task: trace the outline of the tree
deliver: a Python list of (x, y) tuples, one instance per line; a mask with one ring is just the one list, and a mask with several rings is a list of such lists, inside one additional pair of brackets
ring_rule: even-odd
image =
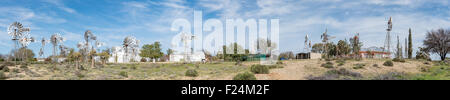
[[(69, 53), (67, 59), (68, 57), (68, 61), (73, 62), (75, 62), (75, 67), (78, 68), (79, 68), (79, 64), (81, 60), (82, 56), (83, 57), (81, 53), (79, 52), (75, 52), (75, 50), (74, 49), (70, 49)], [(81, 49), (80, 51), (82, 51)]]
[(412, 44), (412, 35), (411, 28), (409, 28), (408, 44), (408, 48), (407, 46), (408, 50), (408, 54), (407, 52), (408, 58), (409, 59), (413, 58), (412, 57), (412, 51), (413, 53), (412, 47), (413, 49)]
[(290, 51), (281, 53), (280, 54), (279, 58), (282, 59), (280, 58), (290, 59), (294, 59), (295, 57), (292, 51)]
[(110, 49), (106, 49), (108, 50), (103, 50), (102, 52), (97, 54), (99, 56), (102, 63), (103, 64), (105, 64), (111, 55)]
[(167, 58), (170, 62), (170, 54), (171, 56), (174, 52), (175, 51), (169, 48), (170, 49), (166, 50), (168, 58), (167, 56)]
[(396, 58), (401, 59), (402, 59), (402, 49), (400, 45), (399, 36), (397, 36), (398, 43), (397, 44)]
[(160, 42), (155, 42), (152, 44), (148, 44), (144, 45), (140, 51), (142, 52), (139, 54), (141, 57), (145, 57), (153, 59), (155, 59), (159, 58), (163, 56), (163, 52), (161, 52), (161, 47), (160, 49), (161, 45)]
[(350, 44), (352, 49), (352, 53), (358, 57), (359, 58), (360, 57), (359, 54), (360, 50), (363, 45), (362, 42), (359, 41), (359, 32), (358, 34), (354, 36), (354, 37), (350, 39)]
[(341, 56), (349, 54), (351, 50), (350, 47), (350, 46), (347, 42), (346, 40), (339, 40), (337, 46), (337, 55)]
[(327, 46), (327, 50), (325, 51), (328, 53), (325, 53), (328, 58), (331, 57), (338, 55), (337, 54), (337, 45), (332, 42), (328, 42), (326, 46)]
[(320, 43), (317, 43), (313, 45), (311, 51), (311, 52), (316, 53), (323, 53), (324, 51), (324, 44)]
[(425, 43), (423, 43), (427, 51), (428, 51), (439, 54), (440, 57), (442, 61), (444, 61), (450, 49), (450, 30), (438, 29), (439, 30), (434, 30), (427, 32), (427, 34), (425, 39), (423, 42)]
[(23, 58), (26, 58), (24, 59), (20, 59), (17, 57), (12, 57), (15, 58), (14, 61), (24, 60), (28, 61), (32, 61), (33, 60), (35, 55), (32, 50), (24, 47), (20, 48), (19, 50), (15, 51), (13, 51), (14, 56), (19, 56)]

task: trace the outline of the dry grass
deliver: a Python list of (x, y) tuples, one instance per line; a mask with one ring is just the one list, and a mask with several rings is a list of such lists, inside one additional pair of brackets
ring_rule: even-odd
[[(9, 80), (231, 80), (237, 74), (250, 71), (250, 65), (259, 64), (259, 62), (255, 62), (243, 62), (242, 65), (237, 65), (233, 62), (224, 62), (208, 64), (201, 64), (197, 67), (193, 64), (163, 63), (154, 64), (150, 63), (117, 64), (112, 64), (104, 65), (103, 68), (87, 68), (87, 70), (77, 70), (70, 65), (60, 64), (61, 65), (41, 64), (32, 64), (28, 66), (28, 69), (21, 68), (18, 66), (7, 66), (10, 68), (10, 72), (5, 72)], [(397, 72), (402, 72), (412, 74), (422, 73), (420, 68), (427, 65), (422, 61), (412, 60), (408, 60), (404, 63), (398, 62), (394, 62), (394, 67), (387, 67), (382, 65), (385, 60), (383, 59), (365, 59), (361, 61), (347, 60), (341, 65), (338, 67), (336, 61), (332, 61), (335, 68), (324, 68), (319, 66), (327, 61), (321, 60), (293, 60), (283, 61), (283, 67), (281, 68), (270, 69), (270, 74), (254, 74), (258, 80), (304, 80), (309, 76), (319, 76), (330, 70), (344, 68), (353, 72), (359, 73), (364, 77), (372, 77), (394, 71)], [(189, 69), (194, 69), (198, 71), (198, 77), (191, 77), (185, 76), (185, 72)], [(354, 69), (355, 64), (365, 64), (364, 68), (360, 69)], [(125, 72), (126, 72), (128, 77), (119, 74)], [(374, 63), (378, 65), (378, 67), (373, 67)]]

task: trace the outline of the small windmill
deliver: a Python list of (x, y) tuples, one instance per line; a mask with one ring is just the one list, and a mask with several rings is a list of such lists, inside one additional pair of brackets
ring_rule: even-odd
[(45, 56), (44, 53), (45, 50), (44, 50), (46, 43), (49, 43), (51, 41), (44, 39), (46, 38), (42, 37), (41, 42), (41, 47), (39, 53), (39, 55), (40, 57)]
[[(20, 45), (21, 43), (22, 49), (23, 47), (26, 51), (26, 49), (30, 43), (35, 42), (35, 41), (34, 37), (30, 37), (30, 34), (29, 33), (25, 33), (19, 41)], [(28, 53), (29, 52), (24, 51), (26, 52), (23, 52), (25, 56), (26, 59), (28, 56), (27, 57)], [(22, 61), (24, 61), (24, 58), (23, 60), (24, 57), (22, 57)]]

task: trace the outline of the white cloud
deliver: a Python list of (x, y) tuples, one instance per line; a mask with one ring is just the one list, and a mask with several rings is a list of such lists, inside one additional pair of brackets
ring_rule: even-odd
[(69, 13), (76, 13), (76, 10), (73, 9), (68, 7), (60, 0), (43, 0), (43, 2), (49, 3), (55, 5), (62, 10)]

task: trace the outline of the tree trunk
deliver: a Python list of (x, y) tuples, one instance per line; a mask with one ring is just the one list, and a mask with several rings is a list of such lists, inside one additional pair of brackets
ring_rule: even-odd
[(95, 66), (94, 67), (95, 61), (94, 57), (92, 57), (91, 60), (91, 68), (94, 68)]
[(448, 53), (441, 53), (441, 55), (440, 56), (442, 61), (444, 61), (446, 57), (446, 54)]

